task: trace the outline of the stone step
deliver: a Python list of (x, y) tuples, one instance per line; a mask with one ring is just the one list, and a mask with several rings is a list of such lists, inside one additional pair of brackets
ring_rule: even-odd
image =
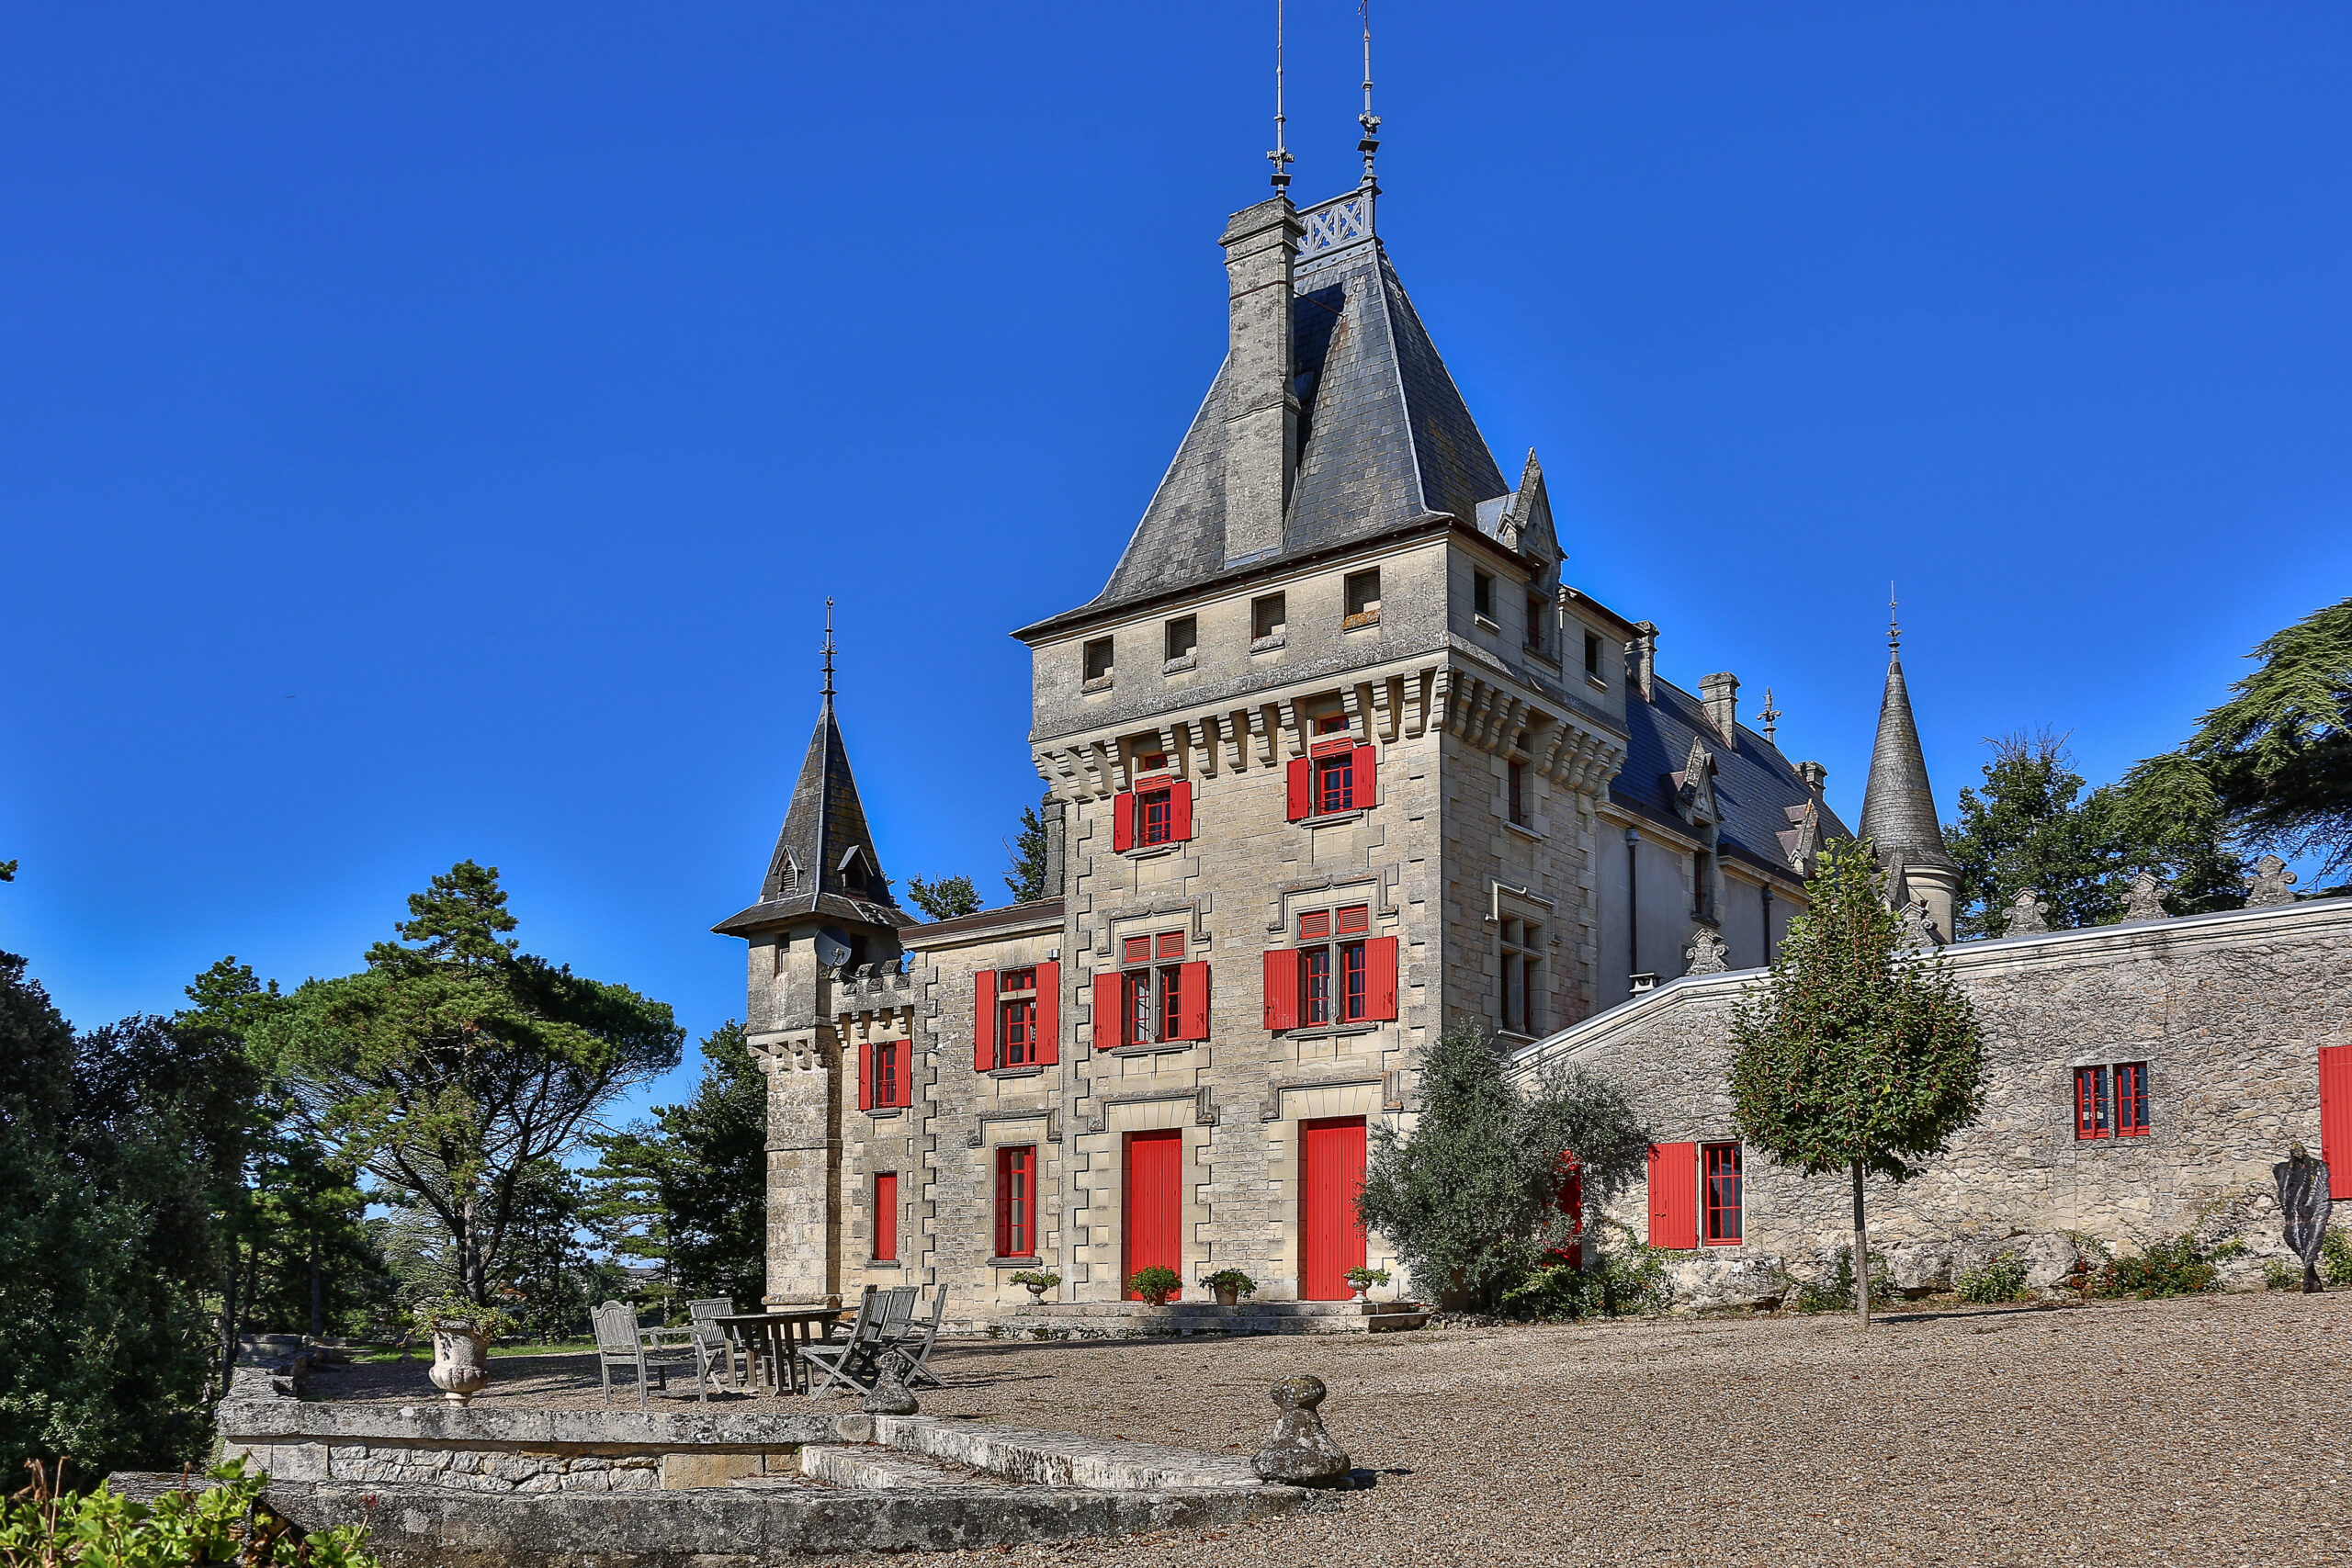
[(891, 1491), (1002, 1486), (1006, 1479), (991, 1472), (942, 1461), (893, 1448), (869, 1445), (811, 1444), (802, 1447), (800, 1457), (804, 1475), (809, 1480), (837, 1488)]
[(1075, 1338), (1389, 1332), (1423, 1326), (1430, 1314), (1428, 1309), (1387, 1310), (1366, 1314), (1360, 1303), (1270, 1303), (1261, 1307), (1177, 1304), (1157, 1310), (1138, 1303), (1069, 1303), (1024, 1308), (995, 1321), (989, 1331), (1000, 1338)]
[(874, 1417), (874, 1431), (877, 1443), (1008, 1481), (1057, 1487), (1125, 1492), (1259, 1486), (1249, 1457), (1227, 1458), (1194, 1450), (1141, 1443), (1091, 1439), (1076, 1434), (976, 1426), (919, 1417)]

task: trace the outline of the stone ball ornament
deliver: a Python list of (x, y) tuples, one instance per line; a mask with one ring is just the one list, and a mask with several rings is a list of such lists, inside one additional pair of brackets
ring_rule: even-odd
[(1255, 1473), (1263, 1481), (1298, 1486), (1342, 1487), (1348, 1484), (1352, 1466), (1350, 1458), (1325, 1428), (1317, 1409), (1328, 1393), (1323, 1381), (1311, 1375), (1299, 1375), (1277, 1382), (1268, 1393), (1279, 1414), (1273, 1432), (1252, 1458)]

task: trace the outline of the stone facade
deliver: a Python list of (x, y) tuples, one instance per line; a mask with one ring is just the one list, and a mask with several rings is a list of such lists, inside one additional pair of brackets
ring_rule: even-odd
[[(2004, 1250), (2025, 1258), (2030, 1287), (2054, 1288), (2074, 1266), (2088, 1237), (2118, 1253), (2185, 1230), (2245, 1246), (2223, 1268), (2231, 1283), (2259, 1284), (2265, 1261), (2283, 1258), (2269, 1170), (2294, 1139), (2320, 1147), (2318, 1051), (2352, 1039), (2352, 899), (2324, 901), (1973, 942), (1946, 950), (1941, 959), (1980, 1015), (1987, 1048), (1984, 1112), (1915, 1179), (1902, 1185), (1873, 1176), (1865, 1184), (1872, 1246), (1888, 1247), (1896, 1286), (1914, 1291), (1950, 1287), (1955, 1275)], [(1727, 1083), (1732, 1009), (1765, 976), (1751, 970), (1683, 978), (1520, 1052), (1512, 1070), (1524, 1080), (1558, 1063), (1590, 1067), (1627, 1088), (1657, 1144), (1738, 1142)], [(1845, 1177), (1806, 1178), (1743, 1150), (1743, 1240), (1679, 1256), (1669, 1273), (1686, 1303), (1737, 1304), (1781, 1299), (1794, 1280), (1818, 1276), (1849, 1241), (1850, 1195)], [(2076, 1137), (2075, 1070), (2145, 1062), (2149, 1129), (2143, 1136)], [(1602, 1219), (1628, 1237), (1646, 1235), (1646, 1192), (1638, 1183)]]
[[(1568, 584), (1543, 471), (1531, 453), (1513, 486), (1489, 453), (1375, 237), (1371, 186), (1300, 213), (1282, 196), (1236, 215), (1224, 232), (1233, 312), (1227, 357), (1104, 592), (1090, 604), (1016, 632), (1033, 651), (1031, 757), (1046, 787), (1050, 897), (925, 927), (896, 910), (857, 801), (829, 695), (759, 902), (717, 928), (751, 944), (747, 1034), (771, 1070), (770, 1299), (812, 1300), (876, 1284), (944, 1285), (955, 1320), (1019, 1317), (1033, 1303), (1011, 1276), (1035, 1269), (1060, 1276), (1046, 1309), (1119, 1303), (1140, 1244), (1129, 1183), (1139, 1142), (1179, 1169), (1172, 1212), (1153, 1206), (1154, 1247), (1170, 1247), (1190, 1303), (1216, 1270), (1247, 1272), (1262, 1304), (1344, 1297), (1326, 1252), (1308, 1280), (1309, 1223), (1329, 1235), (1330, 1190), (1307, 1192), (1309, 1140), (1406, 1125), (1420, 1050), (1453, 1020), (1476, 1020), (1521, 1045), (1682, 970), (1691, 951), (1760, 964), (1799, 908), (1813, 850), (1844, 829), (1819, 797), (1819, 780), (1737, 719), (1737, 680), (1719, 673), (1694, 697), (1658, 674), (1656, 626), (1626, 620)], [(1327, 920), (1332, 964), (1360, 964), (1362, 1006), (1289, 1020), (1271, 999)], [(1139, 944), (1186, 970), (1150, 1003), (1143, 1036), (1097, 1006)], [(978, 1039), (992, 1003), (1034, 980), (1040, 1047), (1017, 1058)], [(1350, 796), (1302, 806), (1302, 783), (1336, 747), (1351, 756)], [(1182, 828), (1143, 832), (1139, 797), (1163, 789), (1181, 801)], [(1396, 1269), (1377, 1235), (1361, 1239), (1366, 1264)]]

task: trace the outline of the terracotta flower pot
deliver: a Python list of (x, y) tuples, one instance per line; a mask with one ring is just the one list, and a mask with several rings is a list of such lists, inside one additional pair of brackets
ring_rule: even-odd
[(1214, 1288), (1216, 1303), (1225, 1307), (1231, 1307), (1238, 1304), (1239, 1298), (1238, 1287), (1227, 1286), (1218, 1286)]
[(428, 1376), (449, 1402), (461, 1405), (468, 1404), (475, 1392), (490, 1381), (487, 1361), (488, 1337), (473, 1329), (452, 1327), (434, 1331), (435, 1360)]

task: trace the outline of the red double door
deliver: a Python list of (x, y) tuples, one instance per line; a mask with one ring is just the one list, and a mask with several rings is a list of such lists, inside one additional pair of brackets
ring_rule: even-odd
[[(1166, 1267), (1182, 1278), (1182, 1143), (1180, 1130), (1126, 1134), (1124, 1203), (1125, 1251), (1122, 1280), (1131, 1280), (1137, 1271), (1154, 1266)], [(1137, 1300), (1141, 1297), (1130, 1289), (1125, 1299)]]
[(1327, 1301), (1346, 1299), (1354, 1293), (1345, 1276), (1349, 1269), (1364, 1266), (1367, 1258), (1366, 1238), (1356, 1209), (1366, 1162), (1366, 1123), (1363, 1117), (1307, 1121), (1300, 1123), (1300, 1299)]

